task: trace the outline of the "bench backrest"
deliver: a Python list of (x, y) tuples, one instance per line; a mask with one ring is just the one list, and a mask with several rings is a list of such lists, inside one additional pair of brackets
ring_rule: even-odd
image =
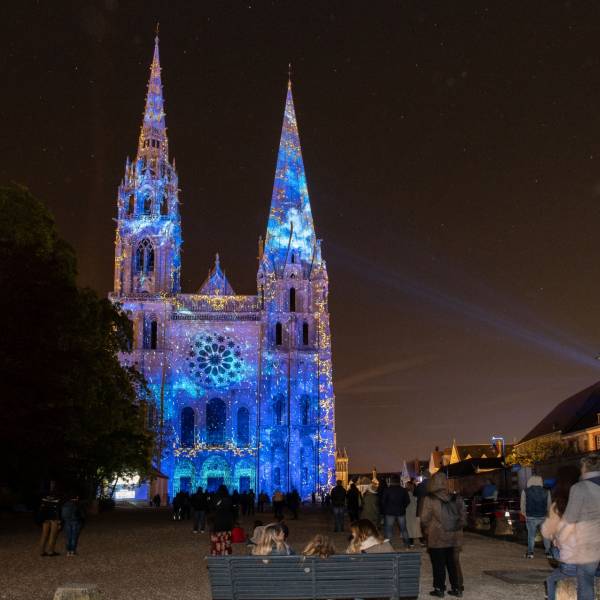
[(287, 600), (355, 598), (415, 598), (419, 595), (420, 554), (415, 552), (345, 555), (336, 555), (326, 559), (297, 556), (247, 556), (207, 557), (213, 600)]

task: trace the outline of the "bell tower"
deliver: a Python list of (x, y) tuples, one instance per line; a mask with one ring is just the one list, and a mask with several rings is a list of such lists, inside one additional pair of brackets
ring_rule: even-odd
[(175, 167), (175, 160), (169, 162), (168, 141), (163, 99), (159, 53), (159, 41), (156, 37), (144, 112), (136, 159), (133, 163), (127, 158), (124, 177), (118, 189), (118, 212), (115, 247), (114, 295), (119, 296), (142, 294), (163, 294), (172, 295), (180, 292), (180, 252), (182, 242), (178, 195), (178, 179)]

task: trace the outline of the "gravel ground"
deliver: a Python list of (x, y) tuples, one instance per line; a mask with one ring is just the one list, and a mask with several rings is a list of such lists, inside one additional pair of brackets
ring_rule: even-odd
[[(207, 600), (211, 598), (207, 572), (203, 558), (209, 547), (207, 534), (192, 534), (190, 521), (173, 522), (167, 509), (121, 509), (94, 517), (82, 532), (78, 557), (66, 557), (64, 553), (64, 537), (60, 534), (57, 548), (62, 556), (41, 558), (37, 552), (38, 530), (27, 516), (0, 520), (0, 600), (24, 600), (51, 599), (56, 588), (65, 583), (96, 583), (109, 600), (193, 600)], [(523, 558), (524, 548), (518, 544), (500, 541), (473, 534), (466, 534), (462, 562), (465, 580), (465, 598), (492, 600), (541, 600), (544, 596), (542, 586), (508, 584), (483, 573), (484, 569), (518, 571), (548, 568), (540, 550), (536, 559), (527, 561)], [(331, 518), (319, 511), (308, 511), (297, 521), (289, 521), (291, 546), (298, 552), (315, 532), (328, 532), (331, 528)], [(431, 587), (431, 571), (428, 557), (424, 552), (422, 564), (421, 598), (428, 598)], [(345, 549), (348, 534), (331, 534), (339, 551)], [(245, 554), (245, 545), (235, 545), (234, 553)], [(252, 525), (251, 517), (242, 522), (248, 531)], [(262, 518), (267, 523), (269, 514)], [(395, 537), (394, 543), (402, 541)]]

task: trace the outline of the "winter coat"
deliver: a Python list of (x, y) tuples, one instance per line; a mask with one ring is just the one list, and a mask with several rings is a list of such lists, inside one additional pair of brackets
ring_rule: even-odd
[(562, 519), (565, 523), (564, 530), (560, 535), (573, 536), (575, 547), (571, 556), (566, 558), (561, 554), (561, 561), (573, 564), (583, 564), (596, 562), (600, 561), (600, 471), (583, 473), (580, 481), (571, 487), (567, 506)]
[(227, 496), (218, 496), (215, 498), (214, 509), (214, 514), (212, 528), (213, 532), (224, 532), (233, 530), (234, 520), (233, 504), (231, 497)]
[(381, 502), (381, 511), (384, 515), (403, 516), (406, 512), (406, 508), (410, 502), (407, 490), (399, 484), (393, 484), (384, 490)]
[(417, 500), (409, 490), (410, 503), (406, 510), (406, 524), (409, 538), (413, 539), (422, 538), (422, 533), (420, 523), (420, 519), (417, 515)]
[(459, 516), (459, 523), (460, 529), (457, 531), (446, 531), (442, 524), (442, 503), (446, 503), (451, 501), (452, 497), (447, 490), (447, 480), (444, 474), (436, 475), (430, 480), (429, 487), (429, 495), (424, 499), (421, 517), (421, 525), (424, 531), (428, 548), (443, 548), (458, 547), (462, 546), (463, 538), (462, 528), (466, 525), (466, 513), (462, 499), (458, 496), (454, 501), (458, 502)]
[(556, 509), (556, 504), (552, 503), (548, 516), (544, 521), (541, 528), (541, 532), (543, 537), (551, 540), (556, 547), (560, 550), (560, 561), (568, 563), (572, 560), (576, 545), (575, 533), (573, 528), (569, 528), (558, 513)]
[(551, 497), (549, 491), (543, 488), (543, 481), (541, 477), (533, 475), (529, 478), (527, 484), (527, 489), (522, 491), (520, 501), (520, 508), (521, 512), (525, 517), (542, 518), (547, 515), (551, 504)]
[(360, 507), (361, 503), (361, 497), (360, 493), (358, 489), (355, 485), (351, 485), (346, 494), (346, 501), (349, 511), (358, 511)]
[(361, 553), (384, 553), (395, 552), (395, 550), (391, 544), (388, 539), (381, 541), (376, 538), (371, 536), (362, 542), (360, 549)]
[(373, 491), (371, 487), (364, 492), (362, 499), (363, 499), (363, 507), (361, 515), (361, 519), (367, 519), (377, 526), (380, 517), (379, 508), (379, 497), (376, 491)]
[(340, 485), (336, 485), (332, 490), (330, 495), (331, 497), (331, 502), (334, 507), (344, 507), (346, 500), (346, 490)]

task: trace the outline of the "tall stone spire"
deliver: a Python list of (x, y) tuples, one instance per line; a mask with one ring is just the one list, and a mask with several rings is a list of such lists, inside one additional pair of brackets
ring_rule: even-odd
[(138, 159), (142, 157), (151, 158), (164, 158), (168, 160), (168, 143), (161, 78), (161, 70), (159, 56), (159, 39), (157, 34), (155, 38), (155, 44), (153, 58), (150, 68), (150, 75), (147, 90), (146, 101), (138, 148)]
[(311, 262), (316, 246), (316, 240), (302, 155), (290, 80), (289, 79), (278, 155), (264, 252), (273, 262), (276, 269), (284, 267), (293, 254), (296, 261)]

